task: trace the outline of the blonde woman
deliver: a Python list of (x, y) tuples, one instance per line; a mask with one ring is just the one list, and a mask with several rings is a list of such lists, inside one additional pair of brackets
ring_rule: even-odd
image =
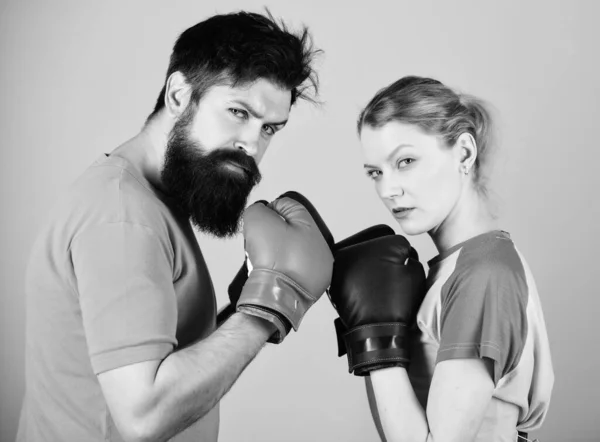
[(361, 234), (345, 243), (336, 253), (330, 297), (341, 318), (335, 321), (342, 353), (347, 352), (351, 373), (366, 377), (367, 393), (374, 420), (383, 441), (464, 441), (491, 442), (526, 440), (528, 432), (540, 427), (548, 409), (554, 377), (545, 323), (534, 280), (526, 262), (507, 231), (503, 231), (489, 211), (485, 175), (492, 149), (490, 114), (479, 99), (459, 94), (435, 79), (407, 76), (379, 91), (360, 114), (358, 128), (367, 176), (372, 180), (377, 193), (406, 235), (429, 234), (439, 254), (428, 262), (429, 270), (426, 278), (416, 252), (401, 235), (386, 235), (361, 242)]

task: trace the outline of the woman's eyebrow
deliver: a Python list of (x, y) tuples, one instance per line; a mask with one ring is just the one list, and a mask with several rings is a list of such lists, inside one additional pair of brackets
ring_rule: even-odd
[[(413, 147), (413, 145), (405, 143), (402, 143), (395, 147), (389, 155), (387, 156), (385, 161), (388, 162), (402, 149), (408, 147)], [(375, 168), (377, 167), (369, 164), (364, 164), (364, 168)]]

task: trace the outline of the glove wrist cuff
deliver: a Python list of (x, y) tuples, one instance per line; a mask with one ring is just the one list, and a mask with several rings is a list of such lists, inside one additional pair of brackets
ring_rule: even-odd
[(269, 338), (266, 342), (278, 344), (281, 343), (290, 331), (290, 327), (282, 317), (275, 312), (263, 308), (259, 306), (247, 305), (242, 305), (237, 308), (237, 311), (249, 315), (261, 318), (273, 324), (277, 329)]
[(251, 308), (259, 310), (267, 314), (278, 316), (281, 321), (289, 323), (287, 331), (292, 327), (296, 332), (306, 312), (317, 300), (306, 290), (293, 280), (284, 274), (276, 271), (265, 269), (253, 269), (244, 286), (237, 305), (237, 309)]
[(344, 332), (338, 328), (338, 334), (342, 334), (348, 356), (349, 372), (359, 376), (363, 376), (374, 370), (395, 366), (407, 366), (410, 360), (408, 345), (408, 325), (397, 322), (371, 324), (360, 326)]

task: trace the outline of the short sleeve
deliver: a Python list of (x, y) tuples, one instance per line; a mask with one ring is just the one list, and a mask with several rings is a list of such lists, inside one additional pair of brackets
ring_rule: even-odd
[(172, 254), (167, 245), (162, 243), (156, 234), (146, 226), (121, 222), (95, 226), (79, 234), (71, 244), (71, 257), (77, 284), (84, 328), (93, 370), (96, 374), (122, 366), (149, 360), (165, 358), (173, 349), (177, 342), (175, 338), (177, 315), (177, 305), (172, 276)]
[(442, 305), (440, 321), (440, 344), (436, 362), (453, 359), (466, 358), (488, 358), (494, 361), (494, 385), (517, 365), (524, 347), (527, 330), (527, 318), (526, 314), (527, 294), (525, 283), (516, 271), (501, 263), (486, 263), (465, 268), (456, 278), (448, 280), (442, 290)]

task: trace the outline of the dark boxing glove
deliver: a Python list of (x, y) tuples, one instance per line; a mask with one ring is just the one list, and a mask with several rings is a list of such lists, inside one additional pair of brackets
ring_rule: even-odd
[[(228, 287), (228, 294), (230, 303), (221, 309), (217, 315), (217, 327), (230, 317), (236, 310), (236, 306), (240, 296), (242, 289), (248, 278), (250, 271), (248, 267), (248, 260), (246, 256), (243, 264)], [(278, 197), (278, 199), (286, 197), (294, 200), (302, 204), (310, 214), (330, 248), (333, 248), (334, 240), (333, 236), (322, 218), (316, 209), (308, 199), (298, 192), (294, 191), (288, 191)], [(262, 200), (258, 202), (268, 205), (266, 201)]]
[[(385, 236), (394, 235), (395, 233), (393, 229), (387, 225), (381, 224), (372, 226), (362, 230), (334, 244), (333, 248), (334, 258), (334, 266), (335, 264), (335, 257), (338, 251), (347, 247), (354, 245), (373, 239)], [(346, 354), (345, 345), (338, 335), (338, 348), (339, 356)], [(336, 308), (336, 306), (332, 299), (328, 287), (327, 294), (334, 308)], [(334, 321), (334, 326), (338, 320), (339, 322), (339, 318)]]
[(413, 324), (419, 307), (425, 293), (425, 273), (422, 265), (418, 260), (418, 254), (406, 239), (399, 235), (388, 235), (367, 240), (336, 249), (334, 268), (329, 293), (330, 298), (340, 317), (335, 321), (340, 356), (347, 352), (350, 373), (360, 376), (368, 375), (369, 371), (394, 366), (405, 366), (409, 363), (408, 336), (409, 327)]
[(360, 231), (345, 239), (338, 242), (333, 246), (334, 254), (338, 251), (347, 247), (361, 243), (373, 239), (385, 236), (394, 235), (395, 233), (393, 229), (387, 225), (381, 224), (372, 226)]

